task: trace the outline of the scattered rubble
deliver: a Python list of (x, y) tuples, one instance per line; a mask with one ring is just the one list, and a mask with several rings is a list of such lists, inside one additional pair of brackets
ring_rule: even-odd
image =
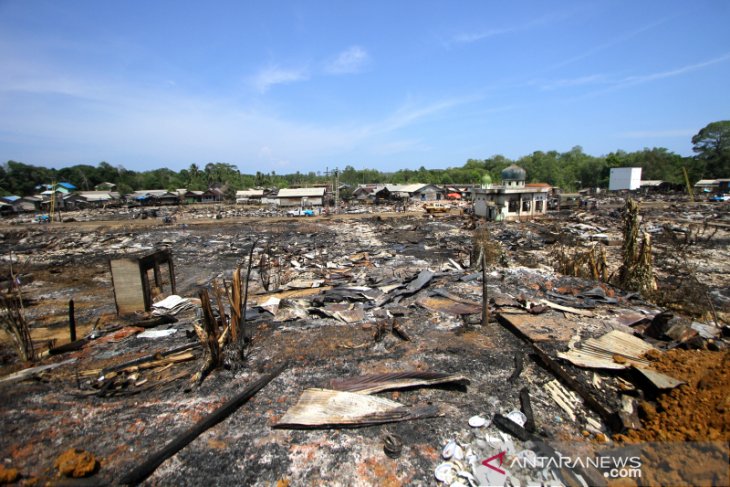
[[(701, 479), (727, 485), (727, 447), (714, 447), (704, 472), (664, 464), (650, 444), (692, 441), (688, 458), (700, 459), (700, 445), (730, 440), (727, 370), (730, 299), (727, 213), (703, 217), (703, 207), (643, 206), (636, 235), (651, 235), (652, 271), (658, 289), (643, 287), (640, 293), (614, 285), (623, 259), (620, 204), (533, 221), (489, 225), (489, 236), (503, 251), (475, 252), (473, 222), (461, 216), (416, 214), (324, 216), (300, 220), (235, 214), (203, 223), (197, 212), (177, 215), (176, 224), (151, 224), (149, 218), (39, 227), (16, 225), (3, 226), (0, 246), (21, 278), (25, 315), (39, 362), (19, 363), (7, 338), (1, 350), (0, 388), (3, 394), (0, 456), (24, 478), (51, 480), (59, 454), (78, 444), (95, 452), (93, 476), (99, 483), (404, 485), (442, 483), (451, 485), (606, 484), (611, 468), (561, 463), (560, 458), (628, 456), (638, 447), (642, 485), (690, 485)], [(113, 277), (110, 261), (168, 254), (175, 265), (162, 272), (154, 266), (136, 266), (143, 293), (134, 309), (118, 310), (118, 294), (130, 279)], [(665, 302), (685, 286), (693, 300)], [(541, 457), (554, 463), (535, 467)]]

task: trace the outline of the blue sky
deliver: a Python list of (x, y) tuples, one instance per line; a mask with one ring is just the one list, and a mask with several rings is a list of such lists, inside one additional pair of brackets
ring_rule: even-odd
[(657, 146), (690, 156), (692, 135), (709, 122), (730, 118), (730, 1), (585, 1), (565, 2), (431, 1), (303, 2), (269, 1), (194, 2), (0, 0), (0, 159), (54, 167), (105, 162), (136, 170), (164, 167), (179, 170), (193, 163), (229, 162), (244, 172), (308, 172), (347, 166), (381, 169), (459, 167), (469, 158), (485, 158), (499, 153), (514, 159), (538, 150), (566, 151), (577, 144), (592, 155)]

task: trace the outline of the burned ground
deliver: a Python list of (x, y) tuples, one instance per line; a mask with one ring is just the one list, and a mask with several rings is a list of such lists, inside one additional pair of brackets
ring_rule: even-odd
[[(616, 428), (580, 398), (566, 409), (555, 402), (555, 373), (536, 356), (536, 345), (609, 412), (616, 413), (628, 399), (666, 411), (676, 407), (670, 397), (643, 389), (630, 370), (610, 372), (579, 367), (557, 357), (571, 346), (614, 330), (640, 336), (661, 350), (674, 347), (677, 361), (699, 347), (709, 363), (727, 361), (722, 326), (727, 324), (730, 298), (728, 236), (721, 207), (669, 208), (645, 208), (642, 227), (654, 234), (658, 290), (688, 295), (679, 284), (692, 280), (690, 289), (709, 304), (696, 302), (643, 297), (591, 279), (560, 275), (553, 270), (555, 245), (567, 240), (573, 246), (603, 245), (610, 269), (616, 269), (620, 259), (621, 217), (619, 210), (566, 214), (544, 221), (493, 226), (492, 235), (507, 251), (505, 259), (488, 271), (488, 285), (493, 317), (487, 326), (480, 325), (481, 273), (470, 267), (472, 222), (459, 216), (431, 218), (416, 214), (305, 219), (230, 218), (216, 221), (181, 218), (172, 226), (150, 220), (4, 227), (0, 251), (24, 280), (25, 313), (39, 347), (68, 342), (68, 299), (74, 299), (79, 337), (93, 336), (82, 349), (42, 359), (42, 365), (71, 361), (27, 380), (2, 382), (0, 453), (6, 467), (18, 468), (24, 482), (56, 479), (55, 459), (73, 446), (93, 453), (101, 464), (89, 481), (110, 484), (283, 360), (290, 364), (281, 374), (229, 418), (209, 430), (164, 463), (147, 481), (153, 485), (241, 484), (414, 485), (436, 484), (434, 468), (442, 462), (441, 451), (448, 440), (456, 440), (481, 460), (503, 449), (515, 455), (526, 446), (521, 440), (500, 436), (495, 424), (471, 429), (467, 420), (476, 414), (487, 418), (521, 409), (519, 390), (528, 389), (540, 440), (582, 442), (590, 448), (622, 445), (629, 441), (655, 441), (622, 423)], [(253, 338), (244, 360), (232, 354), (196, 388), (189, 379), (199, 369), (203, 354), (192, 325), (200, 319), (195, 307), (178, 313), (175, 323), (160, 325), (153, 330), (176, 330), (166, 337), (141, 338), (143, 315), (117, 317), (108, 259), (169, 247), (175, 260), (177, 294), (195, 299), (198, 289), (230, 278), (255, 243), (249, 305)], [(308, 387), (329, 388), (332, 379), (407, 371), (429, 371), (464, 374), (470, 385), (413, 388), (377, 394), (407, 406), (437, 405), (441, 416), (376, 426), (298, 430), (272, 428)], [(657, 314), (671, 307), (685, 327), (682, 336), (654, 338), (642, 334)], [(404, 446), (399, 458), (388, 458), (382, 449), (386, 433), (398, 434)], [(689, 383), (670, 392), (681, 397), (685, 387), (697, 387), (697, 381), (661, 361), (657, 369)], [(157, 354), (154, 364), (108, 374), (109, 367)], [(4, 341), (2, 377), (23, 368)], [(394, 297), (426, 270), (434, 274), (421, 289)], [(672, 421), (641, 413), (651, 432), (656, 424), (671, 428)], [(692, 440), (728, 440), (728, 426), (723, 418), (715, 436)], [(534, 471), (522, 478), (549, 482), (554, 474)], [(542, 300), (569, 308), (566, 312), (540, 305)], [(275, 309), (264, 306), (272, 295), (281, 300)], [(187, 344), (192, 348), (165, 357), (166, 352)], [(689, 325), (701, 321), (704, 339)], [(392, 331), (394, 321), (410, 341)], [(525, 366), (518, 376), (514, 373), (517, 361)]]

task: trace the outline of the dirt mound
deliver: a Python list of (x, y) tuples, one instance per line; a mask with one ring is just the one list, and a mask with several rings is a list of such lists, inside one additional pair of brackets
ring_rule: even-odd
[(730, 365), (730, 351), (717, 352), (674, 350), (665, 353), (655, 365), (656, 370), (686, 382), (672, 391), (657, 398), (656, 405), (649, 403), (642, 404), (643, 422), (644, 428), (640, 430), (633, 430), (625, 435), (618, 435), (617, 440), (631, 442), (676, 441), (730, 441), (730, 375), (727, 370)]
[(643, 444), (642, 455), (647, 463), (657, 468), (645, 469), (641, 481), (641, 485), (721, 485), (728, 477), (727, 442), (730, 438), (730, 375), (727, 370), (730, 365), (730, 351), (717, 352), (674, 350), (663, 355), (655, 365), (656, 370), (687, 382), (656, 399), (656, 403), (642, 402), (641, 407), (643, 429), (630, 431), (624, 435), (616, 435), (614, 439), (621, 443)]

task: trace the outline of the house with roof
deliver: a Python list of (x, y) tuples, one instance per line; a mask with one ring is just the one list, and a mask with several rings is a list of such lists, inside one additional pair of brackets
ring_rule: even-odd
[(315, 187), (311, 188), (289, 188), (279, 189), (276, 196), (269, 196), (268, 200), (279, 206), (286, 207), (304, 207), (323, 206), (326, 188), (322, 187)]
[(143, 205), (174, 205), (180, 203), (180, 198), (178, 194), (165, 190), (161, 190), (138, 190), (126, 196), (127, 201), (134, 202)]
[(42, 189), (46, 190), (40, 194), (50, 193), (54, 190), (63, 194), (69, 194), (72, 192), (77, 190), (76, 186), (70, 183), (66, 182), (59, 182), (54, 185), (50, 183), (41, 184), (35, 187), (37, 190)]
[(433, 184), (413, 183), (415, 184), (388, 184), (376, 191), (374, 196), (376, 200), (392, 200), (401, 201), (405, 200), (418, 201), (436, 201), (445, 199), (446, 191), (442, 188)]
[(225, 198), (224, 190), (220, 187), (212, 187), (205, 191), (204, 191), (200, 201), (203, 203), (216, 203), (223, 202)]
[(0, 196), (0, 201), (11, 204), (16, 201), (20, 199), (21, 199), (21, 197), (16, 195), (9, 195), (7, 196)]
[(501, 174), (502, 184), (496, 185), (491, 183), (491, 179), (485, 179), (483, 187), (474, 191), (474, 211), (476, 215), (491, 221), (516, 220), (529, 219), (545, 215), (548, 208), (548, 196), (552, 187), (545, 183), (536, 183), (526, 184), (526, 171), (517, 165), (513, 164), (503, 170)]
[(71, 196), (69, 189), (57, 187), (55, 191), (50, 189), (42, 192), (37, 196), (41, 198), (40, 205), (40, 209), (49, 209), (52, 205), (56, 209), (65, 209), (66, 205), (65, 205), (67, 198)]
[(375, 192), (383, 187), (381, 185), (369, 184), (364, 184), (358, 186), (352, 193), (352, 199), (362, 203), (372, 203), (375, 199)]
[(0, 215), (7, 215), (11, 214), (15, 212), (13, 205), (10, 203), (3, 201), (0, 198)]
[(13, 207), (15, 211), (19, 213), (26, 212), (32, 212), (39, 211), (41, 206), (42, 198), (38, 196), (26, 196), (15, 200), (10, 203)]
[(121, 202), (121, 196), (118, 192), (110, 191), (80, 191), (67, 196), (64, 199), (66, 207), (79, 208), (100, 207), (118, 204)]
[(716, 179), (701, 179), (694, 184), (694, 190), (698, 192), (702, 192), (709, 193), (717, 191), (719, 187), (719, 181)]
[(264, 195), (264, 189), (247, 189), (245, 190), (238, 190), (236, 193), (236, 204), (260, 204)]
[(201, 203), (203, 197), (204, 191), (198, 190), (177, 189), (176, 193), (183, 203), (190, 204)]

